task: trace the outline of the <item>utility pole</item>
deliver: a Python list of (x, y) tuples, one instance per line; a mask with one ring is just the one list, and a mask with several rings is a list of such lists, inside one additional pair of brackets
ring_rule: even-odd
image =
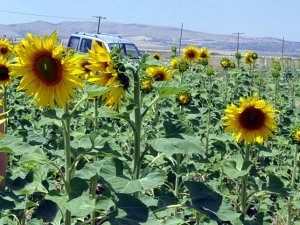
[(283, 58), (284, 52), (284, 41), (285, 41), (283, 36), (282, 43), (281, 56), (281, 58)]
[(241, 34), (245, 34), (243, 33), (238, 32), (236, 33), (231, 33), (233, 34), (237, 34), (237, 53), (239, 50), (239, 39)]
[(181, 25), (180, 37), (179, 48), (178, 53), (180, 56), (181, 45), (182, 37), (183, 25), (183, 21)]
[(106, 19), (106, 17), (98, 16), (94, 16), (92, 17), (98, 18), (98, 23), (97, 34), (99, 34), (100, 29), (101, 19)]

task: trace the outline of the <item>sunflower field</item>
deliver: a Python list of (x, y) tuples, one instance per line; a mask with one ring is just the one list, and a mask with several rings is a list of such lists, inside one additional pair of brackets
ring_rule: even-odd
[(13, 45), (7, 39), (0, 39), (1, 128), (0, 149), (0, 225), (82, 225), (86, 224), (99, 225), (210, 225), (300, 225), (299, 163), (300, 127), (300, 76), (299, 61), (286, 58), (263, 59), (254, 52), (240, 53), (218, 60), (217, 64), (212, 62), (214, 56), (209, 49), (192, 46), (186, 46), (180, 54), (174, 46), (170, 59), (163, 59), (159, 53), (145, 54), (138, 60), (124, 58), (120, 49), (116, 47), (111, 53), (94, 42), (88, 54), (83, 55), (64, 47), (58, 40), (58, 35), (55, 31), (52, 35), (42, 37), (29, 34), (18, 44)]

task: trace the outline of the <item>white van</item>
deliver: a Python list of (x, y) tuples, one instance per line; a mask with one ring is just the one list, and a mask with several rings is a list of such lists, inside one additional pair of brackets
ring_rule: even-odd
[(134, 43), (131, 42), (119, 36), (108, 34), (98, 34), (92, 33), (76, 32), (70, 36), (67, 47), (70, 48), (74, 49), (79, 52), (83, 53), (87, 53), (89, 49), (91, 49), (92, 44), (92, 40), (93, 40), (97, 41), (99, 45), (105, 48), (110, 52), (113, 47), (119, 46), (122, 48), (124, 56), (129, 58), (132, 59), (139, 59), (141, 58), (141, 54), (139, 50)]

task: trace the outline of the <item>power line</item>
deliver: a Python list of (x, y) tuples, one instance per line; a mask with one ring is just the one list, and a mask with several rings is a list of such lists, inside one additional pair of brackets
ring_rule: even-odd
[(92, 21), (92, 19), (80, 18), (72, 17), (56, 16), (51, 15), (37, 14), (23, 12), (11, 11), (0, 10), (0, 12), (14, 14), (26, 15), (33, 16), (45, 17), (54, 18), (70, 19), (85, 20)]

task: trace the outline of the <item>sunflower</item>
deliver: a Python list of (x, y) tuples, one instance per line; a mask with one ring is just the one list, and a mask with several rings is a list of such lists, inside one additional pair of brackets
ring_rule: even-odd
[(151, 77), (146, 75), (142, 77), (140, 81), (140, 89), (141, 91), (146, 93), (150, 92), (153, 88), (153, 81)]
[(157, 60), (160, 60), (161, 56), (159, 53), (153, 53), (153, 57)]
[(167, 81), (171, 80), (170, 72), (167, 67), (163, 66), (159, 66), (161, 67), (151, 67), (147, 68), (146, 72), (153, 80), (158, 81)]
[(292, 142), (299, 145), (300, 143), (300, 125), (299, 125), (295, 126), (295, 127), (291, 129), (290, 134), (290, 135)]
[(230, 60), (227, 58), (222, 58), (220, 62), (220, 66), (221, 65), (223, 69), (228, 69), (230, 66)]
[(0, 39), (0, 56), (4, 56), (2, 57), (7, 58), (12, 54), (13, 50), (12, 46), (8, 40), (6, 39)]
[(186, 91), (183, 91), (181, 92), (177, 95), (176, 100), (179, 104), (180, 105), (185, 105), (185, 106), (190, 104), (192, 100), (192, 96), (191, 96), (190, 92)]
[(200, 58), (205, 59), (209, 59), (211, 54), (209, 50), (206, 48), (202, 48), (199, 50), (199, 54)]
[(245, 56), (244, 57), (245, 63), (250, 65), (254, 63), (255, 60), (253, 58), (253, 53), (251, 52), (246, 52)]
[(188, 46), (185, 48), (184, 47), (183, 54), (183, 58), (188, 61), (191, 62), (197, 60), (199, 57), (199, 52), (195, 46), (190, 45)]
[(0, 84), (5, 85), (6, 85), (11, 82), (12, 78), (11, 73), (11, 65), (7, 60), (7, 59), (1, 56), (0, 57)]
[(170, 68), (174, 70), (178, 68), (179, 59), (176, 57), (175, 57), (171, 60), (170, 67)]
[(92, 71), (92, 76), (87, 80), (96, 84), (103, 87), (110, 87), (110, 90), (101, 96), (102, 100), (105, 101), (105, 105), (116, 110), (119, 110), (121, 106), (121, 100), (125, 95), (125, 91), (129, 85), (129, 80), (125, 73), (118, 72), (114, 67), (114, 63), (109, 53), (106, 49), (102, 47), (95, 41), (92, 42), (92, 49), (88, 53), (88, 61), (89, 65), (84, 66)]
[(244, 140), (245, 143), (257, 143), (261, 144), (269, 137), (273, 137), (272, 132), (277, 128), (277, 124), (274, 117), (277, 111), (272, 108), (272, 105), (266, 105), (266, 102), (264, 100), (260, 100), (257, 94), (255, 94), (252, 99), (249, 95), (246, 99), (240, 97), (240, 105), (238, 108), (235, 104), (228, 105), (225, 111), (226, 115), (222, 118), (226, 127), (225, 132), (232, 132), (234, 137), (236, 135), (236, 141), (240, 142)]
[(25, 93), (26, 96), (33, 94), (33, 98), (37, 101), (37, 106), (45, 107), (49, 105), (53, 110), (55, 103), (61, 108), (65, 108), (69, 100), (75, 97), (75, 94), (73, 88), (81, 88), (85, 85), (76, 75), (80, 74), (83, 72), (79, 65), (80, 57), (74, 57), (76, 56), (62, 58), (63, 48), (62, 44), (56, 45), (58, 38), (57, 33), (53, 33), (50, 37), (45, 36), (43, 40), (38, 36), (28, 34), (28, 40), (23, 39), (20, 46), (16, 49), (18, 57), (16, 59), (16, 64), (13, 65), (13, 73), (22, 76), (20, 83), (16, 90), (27, 90)]

